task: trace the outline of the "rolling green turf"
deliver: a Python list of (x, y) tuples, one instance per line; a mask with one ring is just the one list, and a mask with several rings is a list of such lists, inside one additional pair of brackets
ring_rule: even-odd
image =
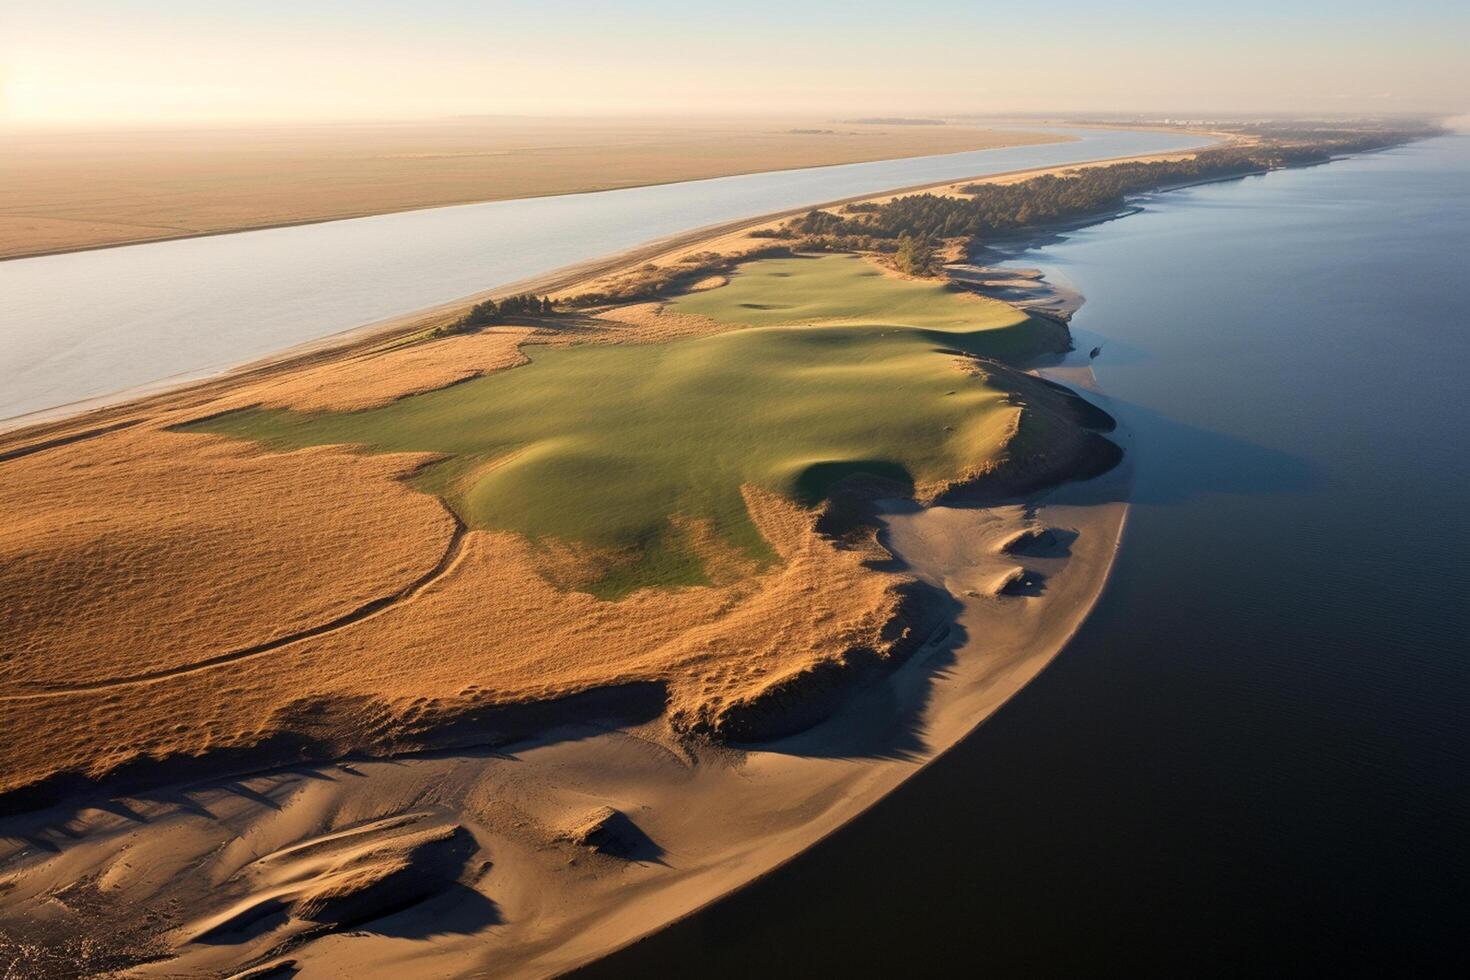
[[(536, 541), (554, 538), (627, 555), (598, 581), (582, 584), (600, 595), (617, 596), (641, 586), (705, 582), (705, 566), (671, 518), (706, 520), (723, 542), (763, 564), (774, 557), (746, 513), (740, 486), (752, 483), (809, 504), (819, 502), (838, 478), (863, 471), (911, 483), (947, 478), (991, 457), (1006, 423), (1002, 394), (964, 372), (943, 348), (990, 354), (1025, 345), (1026, 318), (1002, 304), (953, 295), (938, 287), (871, 275), (865, 262), (846, 256), (755, 262), (725, 287), (679, 299), (678, 309), (753, 325), (747, 329), (666, 343), (526, 349), (533, 363), (361, 412), (331, 414), (249, 409), (193, 424), (187, 429), (249, 437), (281, 448), (350, 442), (375, 451), (429, 451), (450, 456), (415, 479), (422, 489), (441, 495), (470, 526), (519, 531)], [(781, 326), (780, 320), (822, 321), (822, 326)]]
[(1021, 358), (1035, 355), (1041, 335), (1033, 322), (1006, 304), (983, 300), (938, 282), (906, 280), (884, 274), (870, 262), (858, 256), (841, 254), (765, 260), (747, 264), (722, 288), (690, 294), (673, 300), (670, 305), (679, 312), (703, 315), (719, 321), (757, 326), (797, 324), (894, 324), (945, 331), (990, 331), (984, 338), (974, 338), (978, 351), (992, 356)]

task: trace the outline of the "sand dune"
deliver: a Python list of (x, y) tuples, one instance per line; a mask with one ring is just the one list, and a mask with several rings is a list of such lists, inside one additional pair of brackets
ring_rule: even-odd
[[(885, 519), (884, 542), (920, 580), (961, 598), (949, 621), (895, 673), (849, 697), (826, 722), (786, 739), (735, 749), (672, 738), (662, 721), (636, 722), (612, 703), (589, 705), (495, 750), (299, 766), (185, 787), (113, 796), (10, 818), (0, 826), (13, 847), (0, 872), (0, 936), (24, 934), (33, 944), (30, 963), (89, 934), (108, 937), (85, 955), (143, 977), (222, 973), (291, 963), (305, 976), (345, 971), (367, 976), (546, 975), (583, 961), (715, 896), (800, 851), (895, 785), (992, 711), (1040, 669), (1085, 614), (1113, 552), (1121, 515), (1117, 474), (1029, 506), (916, 508), (898, 501)], [(1009, 561), (996, 546), (1043, 515), (1048, 525), (1079, 532), (1069, 557), (1036, 560), (1050, 586), (1043, 597), (967, 598)], [(632, 843), (607, 850), (596, 838), (616, 810)], [(374, 883), (406, 875), (402, 902), (380, 902)]]

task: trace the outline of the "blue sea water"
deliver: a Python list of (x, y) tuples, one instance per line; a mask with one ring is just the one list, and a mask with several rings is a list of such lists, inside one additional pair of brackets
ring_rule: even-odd
[(955, 749), (845, 829), (771, 876), (588, 971), (604, 975), (658, 975), (681, 964), (713, 975), (930, 975), (961, 970), (1007, 976), (1463, 975), (1470, 896), (1470, 513), (1470, 136), (1455, 135), (1302, 169), (1154, 195), (1137, 215), (1080, 230), (1014, 258), (1068, 280), (1088, 297), (1073, 326), (1079, 348), (1103, 347), (1094, 366), (1135, 468), (1134, 503), (1113, 578), (1078, 638), (1042, 676)]

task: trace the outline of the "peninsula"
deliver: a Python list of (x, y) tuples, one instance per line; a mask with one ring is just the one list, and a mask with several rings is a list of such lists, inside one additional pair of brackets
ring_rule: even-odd
[(426, 974), (546, 975), (593, 959), (773, 868), (871, 804), (984, 719), (1060, 651), (1101, 591), (1127, 510), (1128, 468), (1084, 367), (1057, 366), (1071, 345), (1068, 304), (1040, 279), (983, 265), (984, 244), (1119, 214), (1138, 192), (1310, 163), (1411, 138), (1414, 132), (1355, 129), (1267, 135), (1241, 131), (1211, 150), (972, 181), (812, 209), (418, 317), (345, 345), (2, 437), (0, 729), (12, 734), (0, 771), (5, 867), (0, 876), (0, 930), (29, 937), (15, 960), (43, 972), (61, 960), (138, 976), (267, 971), (314, 963), (363, 970), (405, 960)]

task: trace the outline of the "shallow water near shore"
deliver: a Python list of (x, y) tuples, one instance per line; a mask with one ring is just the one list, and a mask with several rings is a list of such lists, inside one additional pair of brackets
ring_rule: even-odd
[(1009, 975), (1213, 975), (1312, 968), (1337, 973), (1450, 973), (1458, 956), (1470, 865), (1470, 744), (1464, 724), (1470, 700), (1470, 540), (1465, 373), (1470, 302), (1470, 136), (1451, 136), (1309, 168), (1156, 195), (1138, 215), (1075, 232), (1010, 258), (1076, 286), (1088, 299), (1073, 324), (1079, 351), (1102, 346), (1095, 367), (1108, 409), (1123, 421), (1135, 474), (1134, 502), (1123, 547), (1104, 597), (1070, 648), (1039, 678), (958, 747), (843, 830), (768, 878), (591, 969), (594, 975), (653, 975), (696, 961), (705, 974), (920, 971), (969, 963)]
[(1202, 146), (1212, 140), (1190, 133), (1029, 127), (1076, 138), (1072, 141), (727, 177), (621, 190), (473, 204), (0, 262), (0, 430), (18, 416), (103, 397), (202, 377), (291, 348), (707, 226), (888, 189), (1033, 168)]

